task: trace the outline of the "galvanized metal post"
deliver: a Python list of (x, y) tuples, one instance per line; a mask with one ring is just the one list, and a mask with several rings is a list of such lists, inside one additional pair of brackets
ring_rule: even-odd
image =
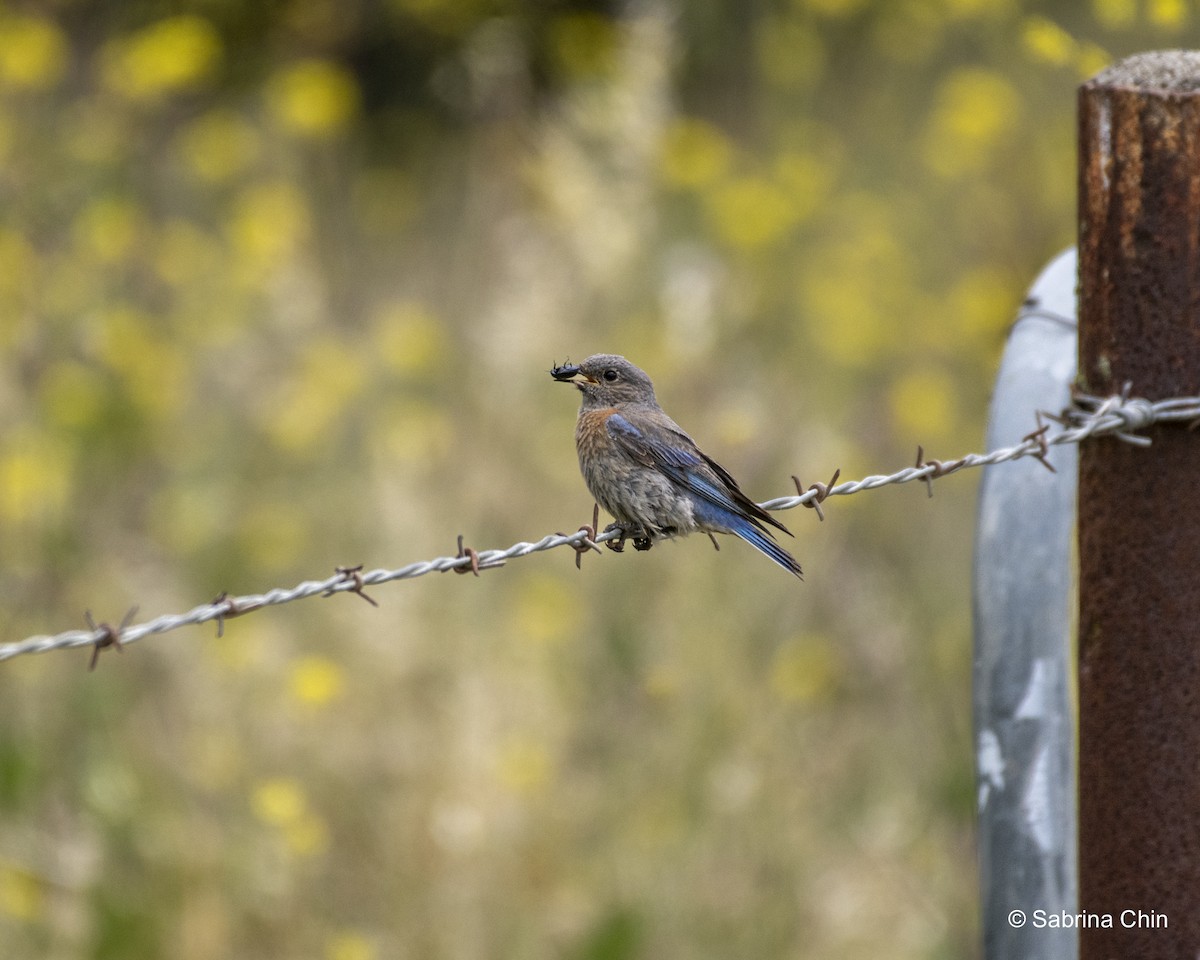
[[(1150, 431), (1154, 446), (1141, 450), (1111, 438), (1087, 443), (1081, 448), (1078, 523), (1080, 578), (1079, 651), (1079, 919), (1081, 960), (1192, 958), (1200, 956), (1200, 433), (1162, 425)], [(1104, 71), (1081, 88), (1079, 137), (1080, 381), (1086, 392), (1106, 396), (1130, 382), (1135, 395), (1155, 399), (1200, 393), (1200, 52), (1176, 51), (1138, 55)]]
[[(1075, 727), (1071, 704), (1073, 605), (1072, 555), (1077, 479), (1076, 447), (1059, 445), (1048, 453), (1057, 473), (1030, 459), (986, 470), (980, 488), (974, 571), (974, 696), (981, 906), (985, 960), (1074, 960), (1078, 948), (1075, 928), (1037, 926), (1033, 912), (1076, 913)], [(1069, 405), (1076, 360), (1076, 255), (1072, 249), (1056, 258), (1037, 279), (1010, 335), (993, 394), (987, 438), (988, 450), (1015, 443), (1034, 429), (1034, 411), (1057, 411)]]

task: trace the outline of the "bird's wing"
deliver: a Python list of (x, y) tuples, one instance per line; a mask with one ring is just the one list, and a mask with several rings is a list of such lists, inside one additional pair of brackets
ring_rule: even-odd
[(606, 425), (610, 437), (636, 462), (659, 470), (675, 483), (716, 506), (747, 519), (761, 527), (760, 520), (791, 535), (788, 530), (743, 493), (732, 476), (721, 466), (702, 452), (690, 437), (667, 418), (668, 424), (644, 423), (637, 425), (620, 413), (615, 412), (607, 418)]
[(606, 427), (611, 438), (629, 455), (636, 461), (645, 466), (680, 468), (698, 467), (704, 463), (704, 457), (692, 440), (672, 423), (668, 426), (643, 422), (636, 425), (633, 420), (615, 410), (606, 420)]

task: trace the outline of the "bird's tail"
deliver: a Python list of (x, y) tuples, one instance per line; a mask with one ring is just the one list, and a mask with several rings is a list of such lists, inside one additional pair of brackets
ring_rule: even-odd
[(749, 543), (798, 578), (803, 579), (800, 564), (765, 532), (753, 526), (747, 522), (741, 522), (731, 531), (737, 536)]

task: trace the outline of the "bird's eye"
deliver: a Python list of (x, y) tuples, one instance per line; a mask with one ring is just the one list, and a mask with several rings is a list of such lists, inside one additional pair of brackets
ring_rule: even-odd
[(614, 382), (618, 379), (619, 375), (616, 369), (608, 368), (603, 373), (603, 378), (609, 382)]

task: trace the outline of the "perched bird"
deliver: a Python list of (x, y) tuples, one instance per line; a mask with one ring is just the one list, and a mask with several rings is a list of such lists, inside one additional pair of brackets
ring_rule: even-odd
[(550, 370), (555, 381), (573, 383), (583, 395), (576, 430), (576, 444), (582, 474), (592, 495), (617, 521), (605, 530), (619, 530), (620, 536), (608, 544), (620, 551), (629, 536), (638, 550), (649, 549), (654, 540), (697, 532), (733, 534), (745, 540), (798, 578), (802, 567), (775, 541), (767, 526), (792, 534), (741, 491), (731, 474), (699, 449), (693, 440), (659, 407), (650, 378), (622, 356), (599, 354), (573, 366), (569, 361)]

